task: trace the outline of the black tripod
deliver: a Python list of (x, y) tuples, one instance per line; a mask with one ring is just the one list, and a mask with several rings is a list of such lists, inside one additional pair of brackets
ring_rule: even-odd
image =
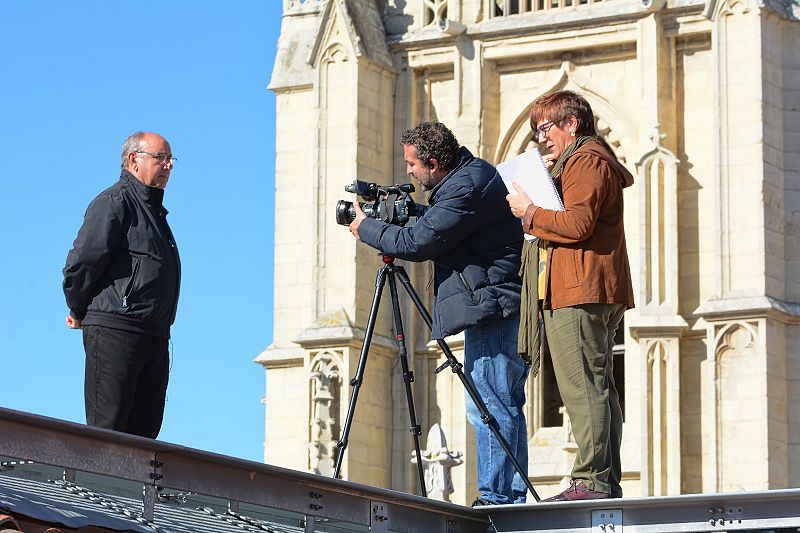
[[(395, 328), (396, 339), (399, 344), (399, 353), (409, 410), (411, 428), (417, 460), (417, 467), (422, 495), (427, 497), (419, 443), (421, 429), (416, 420), (411, 384), (414, 380), (413, 372), (409, 370), (405, 340), (395, 278), (399, 279), (429, 329), (432, 329), (432, 320), (430, 315), (412, 285), (404, 268), (394, 263), (394, 257), (383, 254), (384, 266), (378, 270), (375, 291), (367, 323), (364, 340), (355, 376), (351, 379), (350, 384), (353, 389), (341, 437), (337, 444), (337, 454), (334, 472), (334, 477), (339, 478), (344, 454), (347, 444), (360, 388), (362, 383), (370, 345), (383, 289), (388, 277)], [(436, 375), (448, 367), (458, 376), (462, 384), (479, 411), (482, 422), (490, 429), (537, 502), (541, 499), (511, 451), (509, 445), (500, 432), (497, 421), (489, 412), (470, 380), (463, 372), (463, 366), (455, 357), (446, 342), (440, 338), (437, 342), (447, 360), (435, 370)]]

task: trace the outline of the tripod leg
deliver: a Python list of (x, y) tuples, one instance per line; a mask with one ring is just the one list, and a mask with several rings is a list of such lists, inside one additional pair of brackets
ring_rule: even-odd
[(351, 380), (349, 384), (353, 387), (348, 409), (340, 439), (337, 443), (337, 454), (333, 478), (340, 478), (342, 462), (349, 436), (358, 397), (363, 378), (372, 336), (376, 320), (382, 292), (390, 267), (386, 265), (377, 273), (375, 291), (366, 327), (364, 340), (355, 376)]
[[(463, 366), (455, 357), (446, 342), (441, 339), (437, 339), (437, 343), (445, 355), (447, 361), (436, 369), (436, 374), (448, 366), (457, 375), (465, 389), (479, 411), (481, 419), (495, 436), (509, 459), (537, 502), (541, 500), (539, 496), (519, 462), (511, 451), (509, 444), (500, 432), (500, 429), (496, 420), (489, 412), (484, 402), (478, 393), (470, 379), (463, 373)], [(413, 287), (407, 274), (402, 266), (395, 266), (395, 272), (430, 330), (432, 327), (432, 319), (419, 296)]]
[(423, 497), (427, 497), (419, 438), (421, 434), (421, 428), (417, 422), (411, 384), (414, 380), (414, 374), (409, 369), (406, 344), (405, 339), (400, 308), (398, 298), (395, 277), (395, 270), (394, 269), (389, 272), (388, 279), (394, 319), (396, 339), (399, 345), (399, 356), (401, 364), (410, 420), (411, 424), (410, 431), (413, 437), (414, 445), (417, 461), (417, 467), (421, 491)]

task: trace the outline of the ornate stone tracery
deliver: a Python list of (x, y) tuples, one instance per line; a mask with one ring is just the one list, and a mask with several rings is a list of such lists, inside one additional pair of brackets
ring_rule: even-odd
[(316, 355), (311, 363), (309, 376), (311, 404), (309, 442), (309, 471), (324, 475), (332, 475), (336, 453), (336, 444), (339, 438), (340, 426), (340, 406), (342, 381), (341, 370), (341, 355), (325, 351)]
[(424, 0), (424, 5), (423, 26), (438, 26), (445, 21), (448, 17), (447, 9), (449, 0)]

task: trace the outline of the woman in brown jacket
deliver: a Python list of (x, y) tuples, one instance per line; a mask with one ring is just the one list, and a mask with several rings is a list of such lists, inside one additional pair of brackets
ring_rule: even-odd
[[(614, 381), (612, 352), (615, 335), (626, 309), (634, 307), (634, 300), (623, 225), (623, 189), (633, 184), (633, 177), (597, 139), (591, 107), (583, 97), (571, 91), (560, 91), (542, 96), (535, 101), (531, 113), (531, 124), (536, 141), (545, 145), (555, 160), (550, 173), (563, 196), (564, 212), (537, 207), (521, 189), (507, 198), (514, 215), (522, 219), (524, 230), (540, 239), (544, 267), (538, 298), (559, 391), (571, 421), (578, 451), (573, 468), (571, 487), (549, 499), (553, 501), (622, 497), (620, 455), (622, 414)], [(535, 261), (530, 273), (536, 274)]]

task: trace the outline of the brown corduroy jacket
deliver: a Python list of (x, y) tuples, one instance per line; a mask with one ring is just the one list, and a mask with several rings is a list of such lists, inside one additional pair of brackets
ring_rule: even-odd
[(566, 211), (556, 211), (530, 206), (523, 220), (525, 231), (548, 241), (546, 275), (546, 293), (544, 297), (544, 309), (555, 309), (589, 303), (624, 304), (629, 308), (635, 307), (623, 222), (623, 188), (633, 185), (633, 176), (598, 142), (588, 142), (579, 148), (567, 161), (561, 177), (561, 190)]

